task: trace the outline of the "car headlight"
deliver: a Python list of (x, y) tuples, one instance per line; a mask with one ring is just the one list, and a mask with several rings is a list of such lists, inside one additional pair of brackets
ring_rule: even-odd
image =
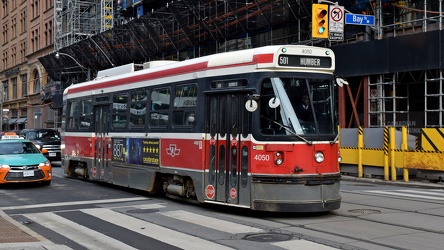
[(10, 166), (6, 164), (0, 164), (0, 169), (3, 169), (1, 168), (6, 169), (10, 169)]
[(42, 146), (37, 144), (34, 145), (40, 150), (42, 149)]
[(46, 161), (41, 163), (40, 162), (39, 167), (47, 166), (51, 166), (50, 161)]
[(324, 161), (324, 154), (321, 152), (316, 152), (314, 156), (316, 162), (320, 163)]

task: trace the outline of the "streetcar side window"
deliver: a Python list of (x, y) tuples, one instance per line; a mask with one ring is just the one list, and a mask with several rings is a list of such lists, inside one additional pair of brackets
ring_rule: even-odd
[(158, 89), (153, 89), (151, 93), (151, 106), (150, 121), (150, 125), (154, 127), (165, 127), (168, 123), (169, 117), (168, 112), (169, 114), (169, 108), (171, 96), (170, 89), (168, 88), (162, 88)]
[(197, 102), (197, 84), (188, 84), (186, 85), (181, 85), (176, 87), (175, 95), (174, 100), (174, 107), (173, 114), (174, 118), (173, 123), (177, 126), (193, 126), (195, 123), (195, 117)]
[(144, 90), (137, 90), (139, 91), (135, 91), (131, 94), (130, 115), (130, 128), (134, 128), (135, 129), (144, 127), (146, 123), (145, 116), (146, 118), (147, 96), (147, 92)]
[(78, 117), (79, 109), (79, 105), (77, 100), (73, 100), (75, 101), (69, 101), (68, 104), (67, 121), (67, 129), (76, 129), (78, 124)]
[(80, 118), (79, 116), (80, 122), (79, 129), (90, 129), (92, 124), (92, 98), (88, 98), (88, 99), (81, 100), (80, 105), (80, 114), (79, 112)]
[(113, 130), (121, 130), (126, 128), (127, 120), (127, 113), (128, 99), (128, 95), (125, 93), (118, 93), (120, 94), (115, 94), (113, 97), (112, 112), (112, 120), (111, 124)]

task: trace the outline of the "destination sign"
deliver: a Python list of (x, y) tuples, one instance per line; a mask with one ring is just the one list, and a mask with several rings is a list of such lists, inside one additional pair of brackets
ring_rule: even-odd
[(301, 67), (322, 68), (331, 68), (332, 64), (332, 61), (330, 57), (319, 57), (313, 56), (287, 55), (281, 55), (279, 56), (278, 65), (281, 66)]

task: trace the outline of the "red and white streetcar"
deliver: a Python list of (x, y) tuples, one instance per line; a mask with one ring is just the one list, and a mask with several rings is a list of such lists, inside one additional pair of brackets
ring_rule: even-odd
[[(160, 61), (147, 63), (146, 69), (135, 71), (128, 65), (107, 70), (94, 80), (68, 87), (64, 93), (64, 116), (62, 128), (62, 166), (66, 175), (70, 177), (80, 177), (146, 191), (150, 193), (164, 192), (167, 196), (201, 202), (248, 208), (254, 210), (292, 212), (316, 212), (336, 210), (340, 207), (340, 184), (338, 136), (335, 105), (334, 82), (335, 57), (331, 49), (294, 45), (269, 46), (245, 50), (222, 53), (179, 62)], [(304, 98), (308, 99), (307, 114), (302, 114), (297, 107), (301, 105)], [(128, 72), (119, 74), (124, 68), (129, 68)]]

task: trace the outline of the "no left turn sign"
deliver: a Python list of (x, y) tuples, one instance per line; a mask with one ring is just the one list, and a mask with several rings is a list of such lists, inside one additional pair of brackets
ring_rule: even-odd
[(330, 5), (329, 8), (329, 33), (328, 31), (330, 41), (343, 41), (344, 39), (344, 7), (342, 6), (336, 6)]
[(330, 6), (329, 25), (329, 31), (338, 32), (343, 32), (344, 30), (344, 8), (341, 6)]

